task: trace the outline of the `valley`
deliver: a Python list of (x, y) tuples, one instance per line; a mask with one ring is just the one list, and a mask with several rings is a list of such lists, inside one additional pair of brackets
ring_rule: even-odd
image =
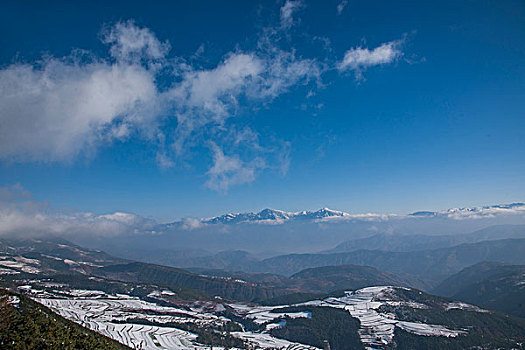
[(195, 269), (191, 272), (183, 269), (136, 262), (113, 257), (100, 251), (89, 250), (65, 241), (41, 240), (11, 241), (1, 240), (0, 279), (3, 287), (29, 298), (66, 319), (126, 346), (136, 349), (205, 349), (209, 348), (270, 349), (322, 349), (326, 341), (338, 349), (355, 349), (360, 348), (387, 349), (406, 343), (430, 346), (436, 342), (446, 344), (452, 348), (461, 348), (466, 345), (490, 347), (513, 347), (525, 340), (525, 320), (489, 310), (499, 308), (491, 304), (488, 310), (456, 296), (463, 288), (457, 286), (454, 299), (440, 298), (413, 288), (425, 283), (414, 276), (384, 272), (372, 267), (357, 265), (340, 265), (309, 268), (288, 277), (274, 274)]

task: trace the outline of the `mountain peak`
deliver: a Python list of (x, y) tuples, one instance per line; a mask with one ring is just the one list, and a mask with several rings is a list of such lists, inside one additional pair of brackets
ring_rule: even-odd
[(337, 216), (341, 217), (343, 216), (347, 216), (351, 215), (347, 213), (342, 211), (334, 210), (330, 209), (325, 207), (313, 213), (315, 214), (322, 217), (332, 217)]
[(327, 208), (323, 208), (316, 211), (308, 211), (288, 212), (270, 208), (266, 208), (256, 213), (251, 212), (243, 213), (230, 213), (202, 220), (203, 223), (212, 224), (220, 223), (224, 224), (245, 223), (279, 223), (296, 219), (306, 219), (317, 220), (326, 218), (351, 216), (350, 214), (340, 211)]
[[(289, 212), (281, 210), (269, 208), (265, 208), (258, 212), (230, 213), (210, 218), (199, 220), (204, 224), (234, 224), (247, 223), (270, 224), (278, 224), (294, 220), (329, 221), (335, 221), (355, 218), (360, 219), (381, 218), (388, 217), (388, 215), (371, 214), (350, 214), (345, 212), (324, 207), (315, 211), (308, 211), (304, 210), (295, 212)], [(455, 219), (485, 217), (518, 213), (525, 214), (525, 203), (517, 202), (517, 203), (461, 208), (452, 208), (440, 211), (419, 211), (397, 217), (439, 217)]]
[(492, 205), (488, 206), (468, 207), (464, 207), (450, 208), (446, 210), (434, 212), (432, 211), (420, 211), (409, 214), (407, 216), (422, 217), (430, 217), (434, 216), (454, 218), (458, 219), (461, 218), (487, 217), (502, 214), (525, 213), (525, 203), (517, 202), (516, 203)]

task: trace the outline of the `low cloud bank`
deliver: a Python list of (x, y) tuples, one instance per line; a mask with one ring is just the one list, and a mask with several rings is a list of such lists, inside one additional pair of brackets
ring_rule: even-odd
[(16, 186), (0, 188), (0, 236), (16, 238), (28, 238), (52, 236), (61, 236), (66, 238), (85, 237), (110, 237), (127, 234), (134, 234), (152, 232), (155, 222), (134, 214), (118, 212), (101, 215), (88, 212), (64, 212), (55, 210), (47, 203), (34, 200), (31, 195), (20, 186)]
[[(352, 214), (324, 209), (317, 211), (291, 213), (266, 209), (258, 213), (227, 214), (219, 217), (202, 219), (196, 218), (187, 218), (168, 224), (162, 224), (135, 214), (122, 212), (99, 214), (88, 212), (63, 211), (52, 207), (49, 203), (35, 200), (29, 192), (19, 185), (8, 187), (0, 187), (0, 236), (5, 236), (22, 238), (52, 236), (61, 236), (71, 239), (91, 237), (103, 238), (159, 235), (176, 233), (183, 236), (194, 235), (196, 231), (206, 232), (219, 238), (230, 232), (242, 231), (245, 240), (253, 239), (248, 232), (279, 232), (285, 235), (289, 234), (298, 235), (301, 230), (320, 231), (364, 232), (368, 235), (376, 233), (387, 233), (448, 234), (456, 232), (466, 232), (493, 224), (525, 224), (525, 203), (520, 203), (468, 208), (457, 208), (436, 212), (421, 212), (405, 215), (367, 214)], [(296, 232), (293, 225), (298, 225), (302, 228)], [(194, 239), (199, 239), (197, 234)]]

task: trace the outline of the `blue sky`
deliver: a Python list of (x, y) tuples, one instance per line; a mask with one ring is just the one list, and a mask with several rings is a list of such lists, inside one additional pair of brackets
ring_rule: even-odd
[(39, 201), (48, 201), (55, 208), (103, 213), (118, 211), (131, 212), (164, 221), (187, 216), (210, 216), (232, 211), (251, 211), (269, 207), (290, 210), (330, 207), (356, 213), (365, 212), (403, 213), (418, 210), (524, 201), (525, 188), (525, 4), (521, 1), (399, 1), (264, 1), (206, 2), (202, 1), (98, 2), (5, 2), (0, 13), (0, 109), (0, 186), (20, 185)]

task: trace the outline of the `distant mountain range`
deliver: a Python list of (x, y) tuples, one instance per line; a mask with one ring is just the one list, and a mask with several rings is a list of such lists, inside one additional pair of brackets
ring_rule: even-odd
[[(178, 268), (119, 259), (100, 251), (89, 250), (63, 240), (40, 240), (34, 239), (18, 241), (0, 239), (0, 279), (17, 279), (23, 276), (31, 279), (42, 278), (58, 283), (75, 281), (77, 287), (93, 286), (94, 282), (88, 276), (100, 278), (106, 281), (120, 281), (122, 285), (99, 281), (97, 288), (108, 288), (107, 283), (111, 291), (125, 292), (127, 288), (135, 283), (147, 285), (166, 285), (176, 291), (182, 287), (181, 293), (197, 297), (192, 291), (206, 295), (246, 301), (259, 301), (297, 292), (325, 293), (341, 289), (354, 289), (374, 285), (421, 286), (417, 279), (401, 277), (391, 273), (385, 273), (371, 267), (363, 266), (336, 266), (328, 268), (310, 269), (301, 272), (289, 278), (284, 276), (265, 274), (238, 273), (204, 270), (192, 272)], [(223, 258), (242, 264), (244, 254), (240, 252), (222, 253)]]
[(396, 235), (383, 233), (359, 239), (350, 240), (340, 243), (335, 248), (328, 250), (322, 252), (324, 253), (335, 253), (350, 252), (362, 249), (403, 252), (415, 251), (429, 249), (445, 248), (465, 243), (475, 243), (483, 241), (513, 238), (525, 238), (525, 225), (494, 225), (471, 233), (458, 235), (437, 235), (433, 236), (425, 235)]
[(525, 239), (505, 239), (503, 240), (490, 240), (435, 249), (428, 249), (412, 251), (388, 251), (364, 249), (349, 252), (306, 254), (286, 254), (260, 260), (245, 252), (238, 251), (191, 259), (179, 260), (179, 266), (185, 268), (194, 267), (222, 269), (255, 273), (269, 273), (290, 276), (297, 273), (301, 270), (326, 266), (349, 265), (349, 264), (371, 266), (380, 270), (403, 275), (408, 275), (427, 282), (426, 288), (424, 284), (417, 284), (417, 288), (427, 290), (428, 286), (435, 284), (466, 267), (484, 261), (498, 261), (510, 264), (525, 264)]
[[(270, 298), (288, 292), (285, 288), (278, 290), (271, 289), (256, 283), (248, 283), (244, 281), (236, 281), (230, 278), (218, 278), (196, 274), (177, 268), (131, 261), (113, 257), (103, 252), (87, 249), (63, 240), (46, 239), (48, 240), (33, 239), (17, 241), (18, 240), (0, 240), (0, 281), (15, 279), (25, 276), (30, 279), (45, 278), (56, 283), (61, 283), (65, 281), (78, 288), (95, 287), (104, 290), (123, 293), (129, 292), (129, 288), (135, 289), (139, 296), (149, 293), (153, 284), (164, 284), (172, 287), (174, 291), (193, 297), (206, 294), (241, 300), (254, 300)], [(141, 283), (148, 286), (143, 292), (138, 292), (139, 288), (131, 287), (135, 283)], [(94, 275), (103, 279), (97, 280), (91, 279)], [(107, 282), (107, 280), (118, 281), (123, 283)]]
[(342, 211), (332, 210), (328, 208), (323, 208), (316, 211), (285, 212), (285, 211), (266, 208), (257, 213), (231, 213), (219, 216), (200, 220), (206, 224), (225, 224), (246, 223), (250, 222), (257, 223), (271, 223), (273, 222), (278, 223), (290, 220), (314, 220), (330, 218), (349, 218), (351, 215)]
[[(520, 213), (525, 214), (525, 203), (512, 203), (510, 204), (500, 204), (496, 205), (466, 208), (453, 208), (441, 211), (418, 211), (407, 215), (381, 214), (368, 213), (364, 214), (352, 214), (342, 211), (325, 208), (313, 211), (302, 210), (304, 211), (290, 212), (267, 208), (255, 213), (251, 212), (239, 213), (229, 213), (211, 218), (193, 219), (202, 224), (228, 224), (257, 223), (278, 224), (298, 220), (327, 221), (341, 219), (345, 219), (349, 220), (356, 219), (366, 220), (375, 219), (385, 219), (391, 217), (440, 217), (455, 218), (478, 217), (485, 217), (506, 214)], [(174, 225), (183, 224), (185, 220), (174, 222), (168, 225)]]
[(102, 249), (110, 254), (140, 261), (176, 266), (187, 258), (200, 257), (228, 250), (243, 250), (261, 257), (267, 257), (291, 253), (326, 252), (339, 245), (334, 252), (345, 252), (362, 249), (376, 249), (394, 251), (408, 251), (444, 247), (465, 243), (473, 243), (484, 239), (525, 238), (507, 235), (502, 228), (500, 237), (497, 232), (486, 238), (470, 237), (470, 233), (490, 226), (513, 225), (525, 225), (525, 206), (521, 202), (507, 205), (497, 205), (473, 208), (453, 209), (437, 212), (414, 213), (406, 215), (354, 214), (324, 208), (316, 211), (305, 211), (289, 212), (271, 209), (266, 209), (256, 213), (233, 213), (204, 219), (188, 218), (165, 224), (155, 224), (145, 229), (131, 227), (121, 234), (109, 236), (71, 235), (66, 237), (78, 245), (95, 249)]
[(490, 216), (491, 215), (503, 214), (520, 212), (525, 213), (525, 203), (518, 202), (518, 203), (505, 204), (501, 204), (489, 206), (474, 207), (468, 208), (453, 208), (443, 211), (434, 212), (432, 211), (423, 211), (415, 212), (408, 215), (410, 216), (421, 216), (425, 217), (432, 216), (460, 217)]

